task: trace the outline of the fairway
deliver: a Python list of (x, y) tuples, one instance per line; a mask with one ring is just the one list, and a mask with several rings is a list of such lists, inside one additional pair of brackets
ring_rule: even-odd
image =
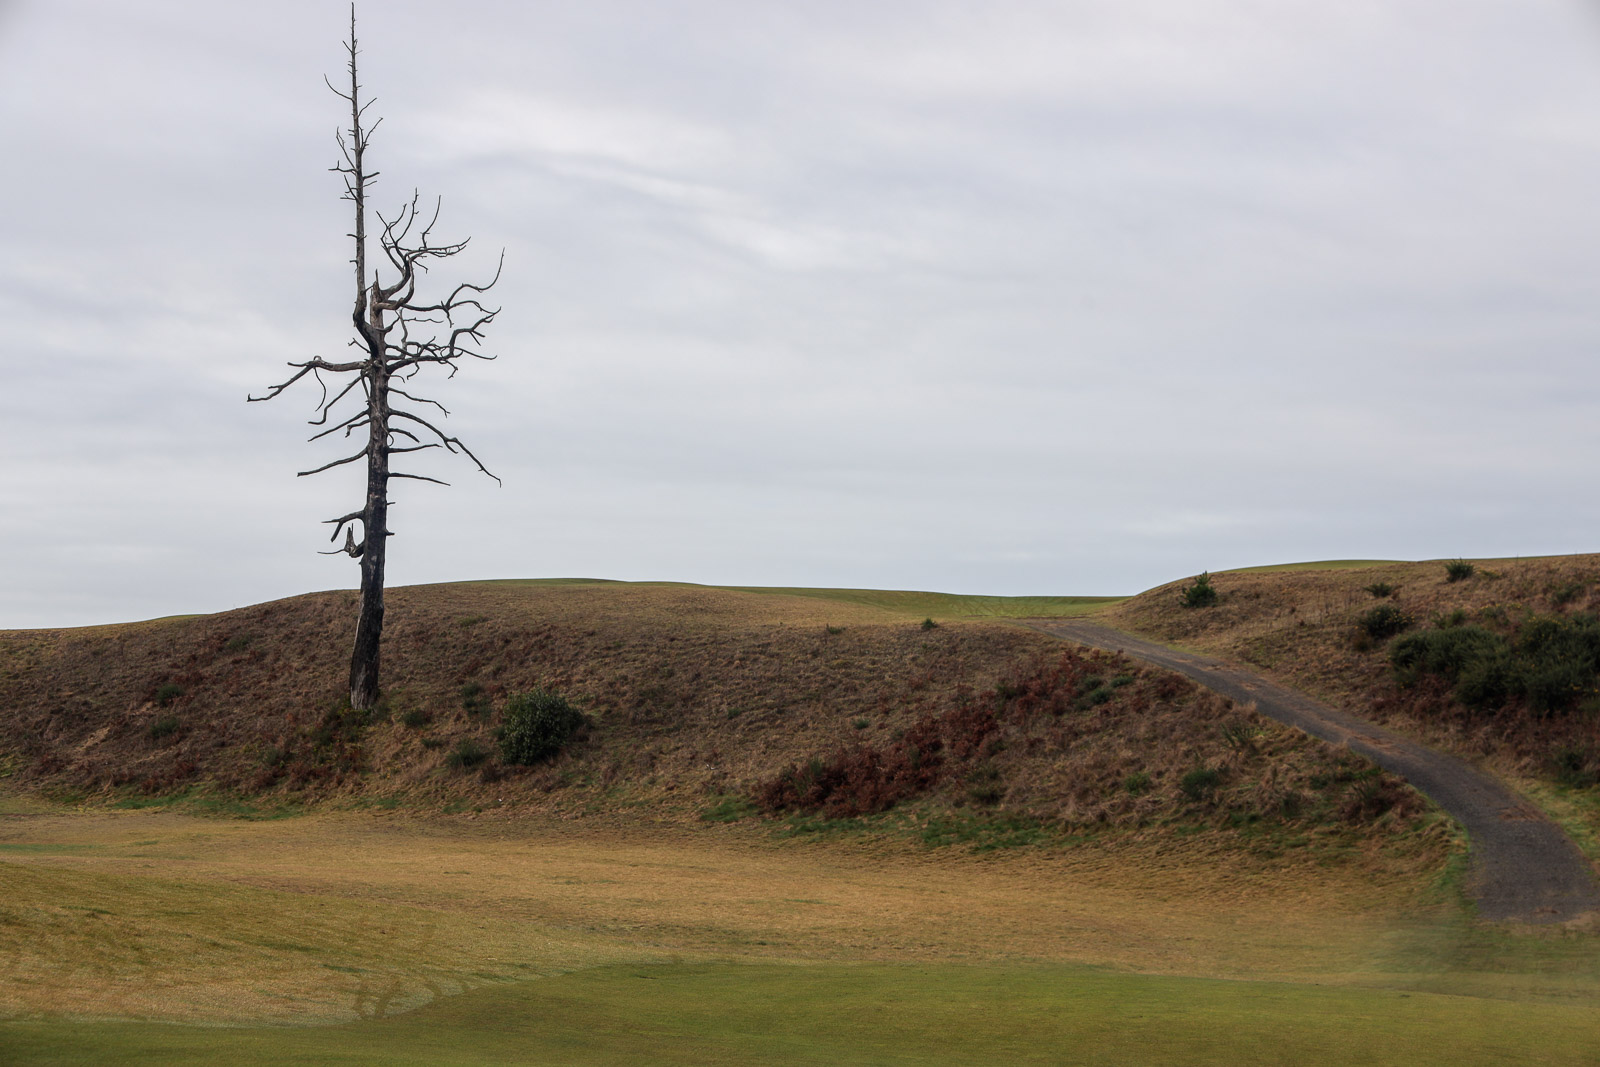
[(14, 803), (0, 825), (0, 952), (11, 964), (0, 982), (0, 1059), (7, 1063), (749, 1063), (968, 1063), (1000, 1057), (1024, 1063), (1585, 1063), (1600, 1046), (1600, 954), (1593, 931), (1501, 929), (1473, 923), (1448, 880), (1382, 856), (1260, 859), (1212, 837), (1116, 840), (990, 857), (875, 839), (792, 841), (748, 825), (695, 828), (602, 818), (586, 822), (329, 813), (264, 821), (204, 818), (164, 811), (73, 810)]
[(12, 1063), (177, 1065), (225, 1062), (292, 1062), (306, 1064), (936, 1064), (1004, 1061), (1031, 1064), (1139, 1064), (1428, 1065), (1592, 1063), (1600, 1038), (1592, 1004), (1531, 1004), (1393, 991), (1124, 975), (1059, 966), (669, 964), (602, 968), (556, 978), (481, 989), (400, 1016), (316, 1029), (272, 1027), (210, 1028), (132, 1023), (20, 1023), (0, 1032), (0, 1049)]

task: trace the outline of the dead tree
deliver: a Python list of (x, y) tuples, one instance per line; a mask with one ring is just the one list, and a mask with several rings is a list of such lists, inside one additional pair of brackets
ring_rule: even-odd
[(370, 709), (378, 700), (382, 628), (390, 479), (409, 479), (445, 484), (437, 478), (391, 470), (390, 457), (440, 448), (466, 457), (485, 475), (495, 478), (465, 444), (430, 421), (449, 414), (439, 401), (418, 395), (413, 382), (424, 370), (443, 368), (452, 376), (462, 358), (493, 359), (480, 350), (484, 331), (501, 309), (487, 307), (480, 299), (499, 279), (500, 268), (486, 284), (461, 283), (435, 299), (419, 296), (419, 286), (432, 263), (461, 254), (469, 242), (434, 243), (433, 232), (439, 213), (439, 203), (424, 217), (416, 194), (390, 219), (377, 212), (379, 246), (392, 276), (386, 285), (377, 266), (368, 274), (366, 209), (368, 191), (379, 174), (368, 169), (366, 158), (370, 135), (382, 119), (364, 125), (372, 100), (363, 100), (357, 73), (357, 44), (353, 6), (348, 51), (349, 92), (327, 84), (350, 108), (350, 128), (336, 134), (342, 162), (330, 169), (344, 177), (343, 198), (353, 203), (355, 291), (352, 346), (360, 358), (334, 363), (319, 356), (289, 364), (293, 375), (250, 401), (271, 400), (308, 375), (323, 389), (310, 424), (320, 429), (308, 440), (366, 438), (362, 450), (298, 474), (303, 477), (365, 460), (368, 484), (363, 507), (327, 522), (335, 527), (330, 541), (346, 535), (342, 550), (360, 562), (360, 609), (350, 670), (350, 702), (355, 709)]

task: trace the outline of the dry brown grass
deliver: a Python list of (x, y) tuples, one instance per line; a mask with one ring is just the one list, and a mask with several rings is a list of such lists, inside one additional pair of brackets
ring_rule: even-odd
[(0, 869), (8, 892), (0, 903), (0, 1015), (50, 1013), (175, 1019), (317, 1021), (393, 1012), (476, 985), (615, 962), (684, 959), (823, 961), (1082, 961), (1152, 973), (1393, 983), (1391, 945), (1405, 930), (1447, 921), (1452, 909), (1426, 893), (1429, 865), (1372, 844), (1341, 865), (1306, 852), (1273, 859), (1239, 854), (1228, 834), (1129, 836), (1061, 851), (979, 857), (882, 840), (779, 842), (745, 827), (686, 828), (635, 817), (572, 821), (498, 815), (432, 820), (337, 813), (270, 822), (218, 821), (161, 812), (37, 812), (0, 818)]
[[(272, 801), (339, 800), (586, 814), (643, 808), (689, 822), (721, 797), (752, 797), (786, 769), (904, 749), (929, 722), (983, 722), (983, 735), (920, 743), (939, 767), (890, 799), (922, 801), (919, 820), (898, 829), (940, 841), (951, 836), (926, 824), (940, 813), (1064, 832), (1082, 828), (1220, 824), (1296, 837), (1317, 826), (1386, 837), (1416, 829), (1421, 802), (1353, 757), (1255, 716), (1178, 678), (1107, 654), (1078, 651), (1033, 631), (987, 622), (950, 622), (931, 629), (871, 606), (695, 587), (583, 583), (475, 583), (391, 590), (386, 648), (388, 718), (368, 724), (335, 712), (353, 610), (351, 593), (318, 594), (212, 616), (128, 626), (1, 635), (0, 704), (14, 710), (4, 726), (20, 783), (32, 788), (71, 788), (111, 797), (199, 788)], [(538, 768), (506, 767), (495, 757), (470, 770), (451, 766), (450, 753), (467, 740), (492, 751), (496, 710), (507, 695), (539, 686), (564, 692), (592, 717), (586, 735), (558, 759)], [(1199, 770), (1217, 775), (1204, 791), (1185, 790), (1184, 777)], [(169, 716), (177, 727), (153, 738), (151, 725)], [(879, 810), (879, 803), (829, 813)]]

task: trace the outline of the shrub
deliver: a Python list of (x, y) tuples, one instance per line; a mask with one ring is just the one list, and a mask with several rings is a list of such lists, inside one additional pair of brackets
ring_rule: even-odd
[(403, 712), (400, 717), (401, 724), (407, 728), (416, 729), (423, 727), (430, 721), (431, 717), (427, 711), (419, 708), (411, 708)]
[(467, 769), (483, 763), (490, 755), (490, 751), (475, 738), (462, 738), (447, 757), (447, 764), (453, 769)]
[(921, 625), (921, 629), (925, 631), (932, 630), (940, 625), (929, 617), (924, 619)]
[(184, 693), (183, 687), (175, 683), (169, 682), (161, 684), (155, 691), (154, 698), (156, 703), (164, 707), (170, 704)]
[(147, 733), (150, 740), (160, 740), (176, 733), (180, 726), (179, 720), (174, 716), (168, 715), (155, 719), (148, 728)]
[(1390, 660), (1403, 683), (1422, 673), (1434, 674), (1452, 682), (1457, 699), (1471, 708), (1496, 708), (1513, 699), (1522, 699), (1530, 710), (1542, 715), (1569, 709), (1593, 693), (1600, 668), (1600, 621), (1589, 615), (1537, 617), (1526, 622), (1514, 642), (1479, 626), (1452, 626), (1407, 636), (1391, 646)]
[(231, 653), (236, 653), (244, 651), (250, 647), (254, 639), (252, 635), (239, 635), (230, 638), (224, 645), (224, 650)]
[(1202, 572), (1195, 580), (1192, 585), (1184, 589), (1180, 595), (1180, 601), (1184, 607), (1195, 608), (1213, 606), (1218, 602), (1219, 596), (1212, 584), (1209, 572)]
[(500, 746), (507, 762), (525, 765), (535, 764), (552, 758), (567, 744), (583, 723), (583, 715), (560, 694), (537, 688), (532, 692), (511, 697), (506, 706)]
[(1125, 777), (1122, 784), (1124, 791), (1133, 796), (1140, 796), (1147, 792), (1153, 783), (1151, 777), (1146, 771), (1138, 771), (1130, 774)]
[(1361, 615), (1357, 624), (1367, 636), (1375, 640), (1381, 640), (1395, 635), (1409, 628), (1412, 621), (1411, 616), (1398, 607), (1386, 604), (1375, 607)]
[(1458, 582), (1472, 577), (1475, 572), (1475, 565), (1463, 559), (1456, 559), (1446, 563), (1445, 567), (1448, 582)]
[(841, 626), (835, 626), (830, 624), (825, 627), (826, 634), (835, 635), (841, 634), (844, 632), (845, 628)]
[(1508, 649), (1508, 643), (1499, 635), (1478, 626), (1462, 626), (1445, 629), (1437, 629), (1411, 635), (1394, 643), (1390, 650), (1391, 664), (1400, 672), (1437, 674), (1454, 682), (1469, 664), (1500, 654)]
[(1221, 770), (1201, 766), (1187, 772), (1180, 781), (1180, 789), (1190, 800), (1200, 801), (1212, 795), (1221, 783)]
[(1376, 598), (1386, 598), (1391, 596), (1398, 591), (1398, 587), (1390, 583), (1381, 581), (1370, 584), (1364, 587), (1364, 590)]

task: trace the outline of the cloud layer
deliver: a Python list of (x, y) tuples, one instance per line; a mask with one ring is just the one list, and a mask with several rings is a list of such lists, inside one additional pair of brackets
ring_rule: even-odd
[[(857, 585), (1000, 593), (1125, 593), (1201, 569), (1310, 558), (1527, 554), (1593, 550), (1600, 218), (1592, 206), (1600, 150), (1600, 22), (1579, 2), (969, 4), (464, 3), (445, 21), (431, 5), (392, 0), (362, 5), (363, 79), (386, 119), (373, 141), (382, 198), (443, 195), (442, 233), (475, 238), (462, 271), (482, 274), (507, 249), (491, 363), (472, 365), (435, 392), (504, 489), (459, 465), (429, 464), (454, 487), (397, 486), (391, 581), (569, 575), (758, 584)], [(356, 506), (358, 472), (292, 477), (341, 453), (304, 442), (315, 391), (245, 406), (292, 359), (341, 353), (348, 338), (348, 223), (331, 166), (340, 112), (320, 78), (341, 70), (339, 4), (217, 5), (40, 0), (0, 6), (0, 161), (11, 206), (0, 220), (0, 296), (7, 389), (0, 396), (0, 626), (70, 625), (227, 607), (356, 581), (348, 559), (317, 556), (322, 520)]]

